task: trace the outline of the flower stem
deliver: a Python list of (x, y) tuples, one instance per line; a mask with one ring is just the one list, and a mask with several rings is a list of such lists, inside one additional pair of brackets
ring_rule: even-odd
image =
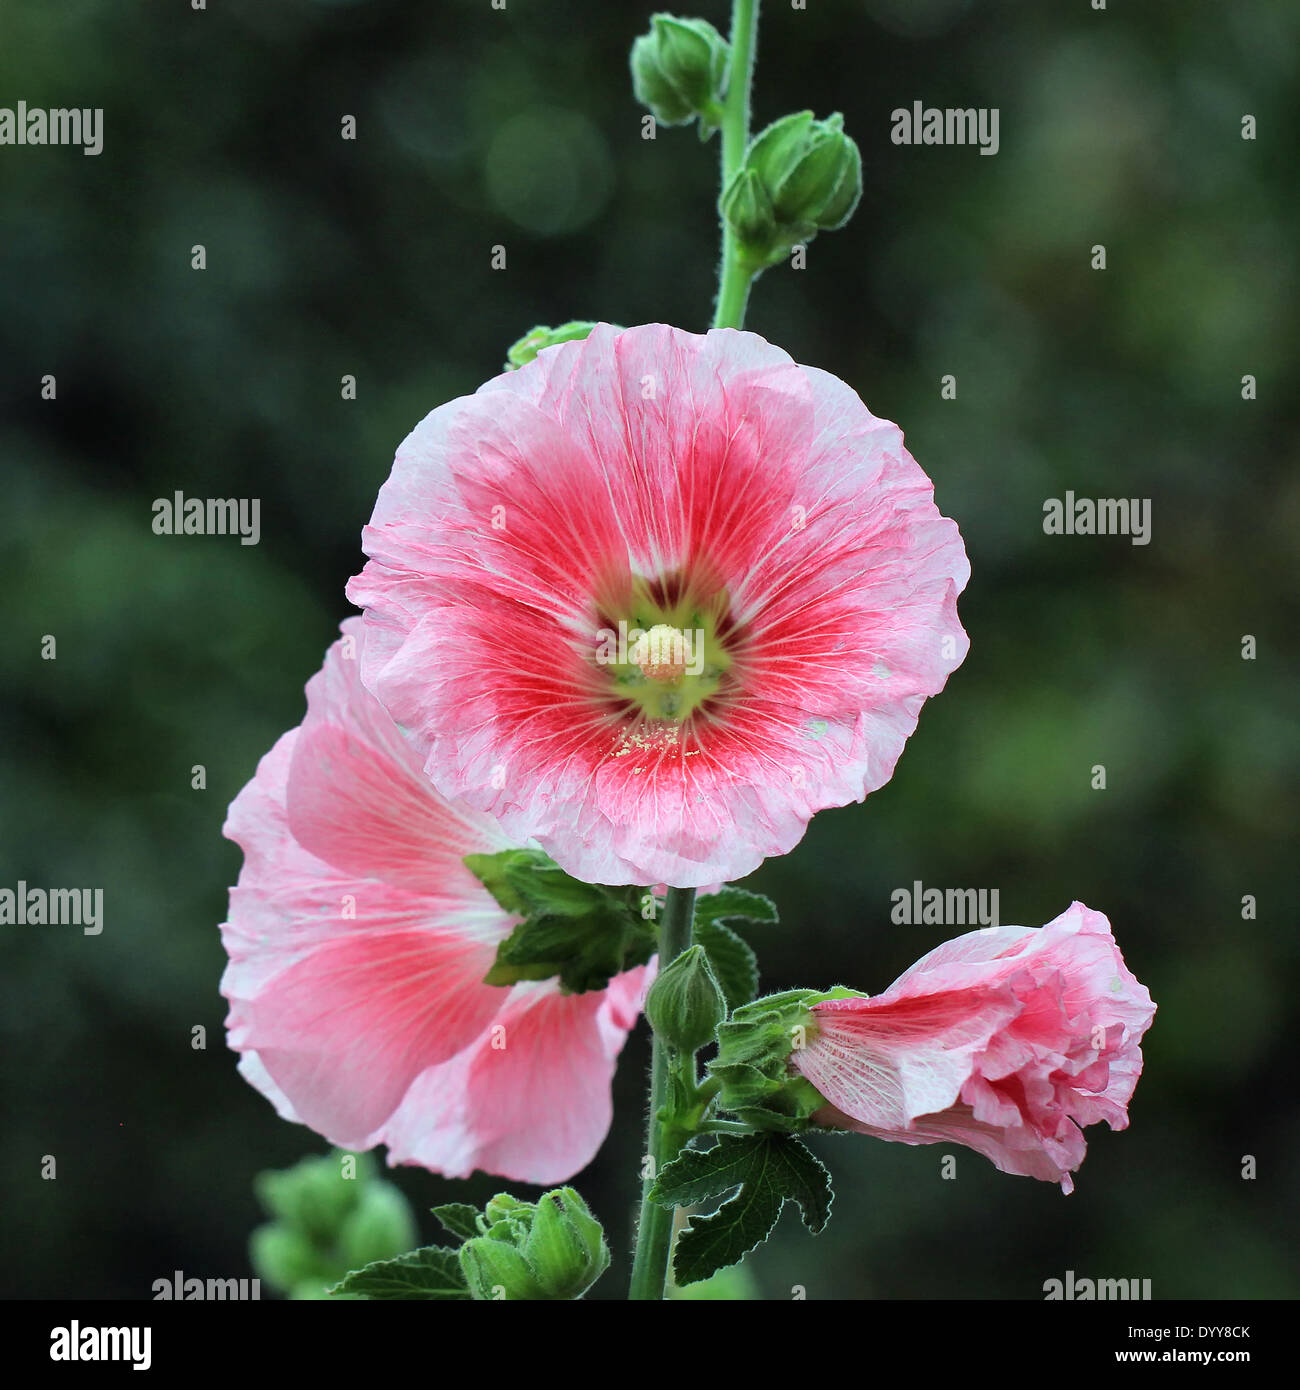
[[(650, 1200), (649, 1191), (662, 1167), (676, 1157), (688, 1134), (668, 1112), (670, 1100), (670, 1078), (673, 1062), (665, 1045), (656, 1037), (653, 1042), (647, 1149), (650, 1160), (642, 1184), (642, 1196), (629, 1298), (633, 1300), (663, 1300), (672, 1240), (672, 1210)], [(696, 889), (669, 888), (660, 934), (659, 964), (662, 969), (691, 945)]]
[[(733, 0), (730, 40), (731, 50), (727, 93), (723, 108), (722, 131), (722, 191), (741, 166), (749, 140), (750, 124), (750, 95), (755, 55), (759, 0)], [(721, 271), (713, 327), (742, 328), (750, 284), (756, 271), (743, 260), (735, 237), (724, 219)]]

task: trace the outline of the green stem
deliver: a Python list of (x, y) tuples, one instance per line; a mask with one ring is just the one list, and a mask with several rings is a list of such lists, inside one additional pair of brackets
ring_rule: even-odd
[[(726, 189), (731, 178), (741, 166), (749, 140), (750, 124), (750, 95), (755, 55), (759, 0), (733, 0), (730, 40), (731, 50), (727, 93), (723, 108), (722, 131), (722, 190)], [(735, 238), (724, 218), (721, 272), (713, 326), (739, 328), (743, 325), (749, 290), (755, 271), (743, 261)]]
[[(647, 1149), (651, 1161), (642, 1185), (642, 1196), (629, 1298), (633, 1300), (663, 1300), (672, 1238), (672, 1209), (651, 1201), (649, 1193), (657, 1174), (677, 1155), (688, 1136), (668, 1113), (672, 1059), (663, 1043), (656, 1037), (653, 1042)], [(696, 889), (669, 888), (660, 934), (659, 964), (662, 969), (691, 945)]]

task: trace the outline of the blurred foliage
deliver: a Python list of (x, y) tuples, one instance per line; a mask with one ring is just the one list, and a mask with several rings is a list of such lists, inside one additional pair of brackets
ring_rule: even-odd
[(249, 1263), (268, 1289), (297, 1300), (320, 1300), (351, 1271), (406, 1253), (419, 1244), (416, 1220), (407, 1199), (395, 1185), (378, 1177), (373, 1157), (335, 1150), (331, 1155), (307, 1158), (287, 1170), (258, 1173), (253, 1185), (260, 1204), (271, 1220), (253, 1231), (249, 1241)]
[[(1051, 1276), (1151, 1277), (1158, 1297), (1295, 1297), (1300, 1287), (1289, 1233), (1300, 1194), (1295, 1155), (1297, 674), (1296, 181), (1298, 10), (1289, 0), (1062, 7), (993, 0), (823, 0), (802, 10), (769, 0), (760, 35), (756, 122), (798, 109), (839, 110), (863, 152), (865, 197), (848, 229), (817, 240), (804, 271), (774, 268), (755, 287), (749, 326), (854, 385), (877, 414), (896, 420), (965, 537), (975, 573), (960, 608), (973, 648), (944, 694), (929, 704), (890, 784), (862, 805), (819, 815), (800, 848), (751, 880), (780, 903), (783, 923), (756, 940), (767, 988), (846, 982), (875, 992), (950, 931), (890, 924), (890, 891), (908, 884), (998, 887), (1003, 920), (1040, 925), (1077, 897), (1103, 912), (1160, 1006), (1127, 1134), (1094, 1129), (1075, 1195), (1006, 1175), (960, 1150), (956, 1182), (939, 1179), (941, 1152), (841, 1138), (817, 1145), (837, 1179), (836, 1221), (814, 1242), (789, 1217), (746, 1267), (767, 1297), (1038, 1297)], [(218, 930), (241, 858), (219, 834), (226, 806), (279, 734), (303, 716), (303, 687), (347, 611), (343, 583), (361, 565), (358, 536), (399, 441), (426, 411), (499, 371), (507, 347), (535, 324), (583, 318), (707, 325), (716, 259), (716, 150), (679, 131), (643, 141), (626, 59), (652, 8), (584, 0), (417, 5), (391, 0), (227, 0), (208, 6), (6, 0), (0, 66), (3, 101), (104, 108), (104, 152), (0, 147), (0, 450), (4, 471), (4, 882), (104, 887), (105, 932), (3, 927), (5, 1293), (146, 1298), (156, 1277), (244, 1275), (256, 1172), (322, 1147), (243, 1083), (223, 1042)], [(639, 1165), (646, 1045), (642, 1027), (619, 1070), (615, 1132), (578, 1185), (607, 1226), (616, 1263), (593, 1297), (621, 1294)], [(153, 535), (150, 503), (175, 492), (262, 499), (262, 543)], [(889, 111), (912, 103), (1000, 108), (1001, 152), (891, 145)], [(1042, 501), (1065, 494), (1152, 498), (1153, 542), (1043, 535)], [(414, 1206), (488, 1199), (498, 1179), (458, 1183), (399, 1169)], [(724, 28), (724, 0), (706, 0), (698, 12)], [(40, 1181), (41, 1155), (57, 1156), (58, 1179)]]

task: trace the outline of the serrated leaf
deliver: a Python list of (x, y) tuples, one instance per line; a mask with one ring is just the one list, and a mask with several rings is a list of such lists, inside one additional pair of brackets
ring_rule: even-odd
[(793, 1200), (799, 1207), (803, 1223), (812, 1235), (817, 1235), (824, 1229), (829, 1219), (833, 1196), (829, 1173), (825, 1166), (798, 1138), (790, 1135), (768, 1135), (774, 1161), (781, 1166), (780, 1182), (784, 1189), (787, 1200)]
[(686, 1151), (662, 1170), (649, 1195), (663, 1206), (701, 1205), (726, 1193), (733, 1193), (710, 1215), (692, 1217), (689, 1227), (678, 1237), (673, 1270), (679, 1284), (694, 1283), (735, 1262), (768, 1237), (787, 1199), (798, 1204), (805, 1226), (816, 1235), (828, 1221), (832, 1197), (829, 1176), (824, 1166), (797, 1138), (784, 1134), (768, 1132), (741, 1136), (724, 1135), (713, 1149)]
[(752, 1135), (723, 1135), (713, 1149), (685, 1149), (679, 1156), (663, 1166), (650, 1192), (651, 1199), (660, 1205), (671, 1206), (699, 1205), (734, 1189), (752, 1175), (763, 1136)]
[(353, 1294), (376, 1300), (469, 1300), (470, 1296), (461, 1269), (458, 1253), (455, 1249), (430, 1246), (412, 1251), (393, 1260), (378, 1261), (350, 1273), (330, 1290), (330, 1294)]
[(737, 1264), (746, 1253), (767, 1239), (778, 1219), (783, 1203), (768, 1186), (745, 1184), (711, 1216), (692, 1217), (688, 1227), (678, 1236), (673, 1256), (673, 1271), (675, 1282), (680, 1285), (690, 1285), (709, 1278), (719, 1270)]
[(703, 946), (716, 979), (723, 992), (728, 1009), (732, 1010), (754, 999), (757, 993), (759, 977), (756, 954), (734, 931), (717, 919), (695, 924), (695, 939)]
[(448, 1203), (429, 1209), (447, 1232), (462, 1241), (481, 1235), (476, 1223), (478, 1209), (472, 1205), (461, 1203)]
[(776, 924), (779, 919), (775, 904), (765, 896), (728, 885), (715, 893), (698, 898), (695, 905), (694, 920), (697, 933), (701, 925), (727, 920), (755, 924)]

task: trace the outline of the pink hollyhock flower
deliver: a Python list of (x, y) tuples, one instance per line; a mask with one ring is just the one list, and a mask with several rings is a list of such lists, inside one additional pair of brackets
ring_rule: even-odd
[(341, 1147), (358, 1150), (385, 1143), (391, 1162), (412, 1162), (455, 1177), (476, 1169), (542, 1185), (564, 1181), (592, 1160), (610, 1125), (612, 1069), (644, 997), (645, 968), (617, 975), (606, 990), (563, 996), (554, 980), (494, 988), (481, 982), (515, 923), (462, 861), (467, 853), (494, 853), (512, 846), (488, 817), (448, 803), (432, 789), (398, 729), (359, 682), (355, 650), (363, 641), (362, 622), (353, 618), (307, 687), (308, 713), (301, 726), (280, 738), (231, 807), (224, 833), (242, 846), (246, 858), (221, 935), (230, 959), (220, 987), (231, 1005), (226, 1028), (244, 1075), (288, 1119), (305, 1123)]
[(791, 1063), (830, 1104), (812, 1117), (818, 1123), (909, 1144), (958, 1143), (987, 1156), (1001, 1171), (1059, 1182), (1067, 1194), (1087, 1149), (1081, 1128), (1105, 1119), (1113, 1131), (1128, 1125), (1127, 1108), (1142, 1068), (1140, 1042), (1156, 1011), (1149, 992), (1127, 969), (1105, 916), (1077, 902), (1043, 928), (1002, 927), (965, 934), (925, 955), (881, 995), (816, 1003), (807, 1046), (791, 1054)]
[(816, 810), (859, 800), (888, 780), (926, 697), (940, 690), (969, 647), (954, 606), (970, 572), (957, 527), (935, 509), (930, 482), (905, 449), (899, 428), (872, 415), (846, 384), (748, 333), (720, 329), (701, 336), (655, 323), (622, 331), (600, 324), (587, 339), (547, 348), (531, 363), (431, 412), (402, 444), (363, 538), (370, 561), (348, 589), (368, 623), (362, 678), (421, 750), (425, 770), (443, 793), (496, 816), (511, 837), (535, 839), (566, 871), (590, 883), (702, 885), (740, 877), (796, 844)]

